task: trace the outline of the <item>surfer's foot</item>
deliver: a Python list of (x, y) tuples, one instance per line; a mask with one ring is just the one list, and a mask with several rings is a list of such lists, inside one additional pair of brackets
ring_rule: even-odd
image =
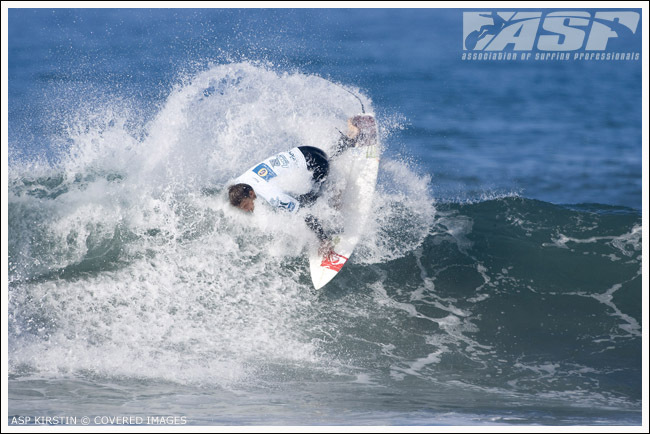
[(327, 239), (326, 240), (322, 240), (320, 245), (319, 247), (318, 254), (321, 256), (329, 256), (333, 251), (334, 245), (331, 240)]

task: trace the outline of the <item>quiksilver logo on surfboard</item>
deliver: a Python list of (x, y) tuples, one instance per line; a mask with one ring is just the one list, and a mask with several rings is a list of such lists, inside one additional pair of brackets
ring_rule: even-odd
[(331, 251), (324, 257), (321, 263), (321, 267), (325, 267), (332, 270), (339, 272), (343, 266), (346, 262), (348, 258), (342, 255), (340, 255), (333, 251)]

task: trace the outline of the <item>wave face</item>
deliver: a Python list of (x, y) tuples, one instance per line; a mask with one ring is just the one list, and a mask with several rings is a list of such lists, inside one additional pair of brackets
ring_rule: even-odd
[[(229, 180), (268, 155), (300, 145), (317, 146), (331, 152), (349, 114), (359, 112), (359, 102), (342, 88), (317, 76), (276, 71), (256, 63), (216, 65), (178, 84), (154, 117), (135, 134), (126, 113), (109, 104), (93, 116), (78, 116), (68, 124), (66, 145), (54, 163), (12, 163), (9, 175), (9, 368), (13, 394), (50, 380), (102, 384), (133, 394), (133, 381), (143, 388), (200, 391), (216, 401), (235, 400), (302, 402), (302, 408), (281, 420), (309, 424), (309, 397), (322, 396), (324, 422), (332, 422), (346, 408), (359, 416), (343, 422), (381, 421), (386, 415), (420, 412), (414, 420), (427, 423), (443, 414), (472, 413), (459, 420), (509, 422), (504, 417), (544, 423), (547, 412), (567, 411), (567, 420), (618, 411), (624, 423), (641, 417), (641, 217), (636, 210), (596, 205), (560, 206), (514, 196), (495, 197), (472, 203), (434, 203), (429, 180), (407, 161), (386, 155), (382, 160), (375, 209), (359, 247), (339, 276), (320, 292), (312, 290), (305, 250), (316, 240), (299, 218), (261, 209), (246, 217), (228, 206), (223, 189)], [(220, 423), (265, 421), (249, 415), (225, 421), (196, 409), (195, 419)], [(380, 115), (384, 140), (400, 123)], [(367, 111), (373, 111), (372, 100), (360, 94)]]

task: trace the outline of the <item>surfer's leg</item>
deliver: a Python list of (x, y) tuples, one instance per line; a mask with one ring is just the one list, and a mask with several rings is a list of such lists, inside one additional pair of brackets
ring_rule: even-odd
[(316, 235), (318, 239), (322, 242), (329, 239), (330, 237), (318, 220), (317, 218), (312, 215), (307, 215), (304, 220), (307, 225)]
[(312, 172), (312, 180), (315, 185), (311, 191), (298, 197), (299, 202), (303, 207), (308, 206), (314, 203), (321, 193), (322, 185), (326, 178), (329, 172), (329, 164), (327, 154), (320, 149), (309, 146), (302, 146), (297, 148), (302, 152), (305, 157), (307, 165), (307, 169)]
[(354, 147), (356, 143), (356, 140), (351, 138), (340, 132), (341, 137), (340, 138), (336, 145), (336, 148), (334, 152), (334, 157), (338, 156), (339, 155), (347, 149), (351, 147)]
[(329, 172), (329, 164), (327, 154), (320, 149), (309, 146), (301, 146), (297, 148), (304, 154), (307, 164), (307, 169), (311, 171), (314, 183), (321, 184), (325, 179)]

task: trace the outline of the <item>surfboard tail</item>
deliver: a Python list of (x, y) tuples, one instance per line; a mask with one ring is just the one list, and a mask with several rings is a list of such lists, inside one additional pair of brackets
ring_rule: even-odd
[(312, 281), (315, 289), (319, 289), (325, 285), (335, 277), (348, 260), (348, 256), (343, 255), (332, 250), (318, 257), (317, 259), (311, 263)]

